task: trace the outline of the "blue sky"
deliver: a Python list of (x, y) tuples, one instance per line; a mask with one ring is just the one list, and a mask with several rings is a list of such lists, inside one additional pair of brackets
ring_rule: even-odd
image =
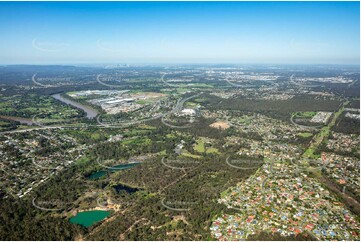
[(0, 64), (45, 64), (80, 63), (156, 63), (160, 62), (199, 63), (231, 63), (332, 64), (359, 64), (360, 54), (360, 11), (359, 2), (101, 2), (0, 2)]

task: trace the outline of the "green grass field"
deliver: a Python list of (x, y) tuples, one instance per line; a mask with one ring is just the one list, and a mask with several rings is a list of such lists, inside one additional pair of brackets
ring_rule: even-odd
[(220, 154), (219, 150), (217, 148), (209, 147), (211, 148), (207, 148), (206, 151), (207, 154)]
[(196, 142), (196, 144), (194, 146), (194, 150), (201, 153), (205, 152), (204, 141), (202, 139), (198, 139)]
[(314, 138), (312, 141), (312, 142), (308, 149), (304, 152), (303, 157), (308, 158), (313, 158), (315, 159), (320, 157), (320, 155), (318, 154), (314, 154), (315, 151), (320, 144), (329, 136), (331, 128), (334, 126), (337, 119), (342, 113), (344, 111), (344, 107), (349, 103), (349, 101), (345, 101), (342, 106), (334, 115), (331, 121), (327, 126), (323, 127), (320, 131)]
[(181, 156), (193, 158), (198, 159), (202, 157), (200, 155), (196, 155), (191, 153), (188, 151), (184, 149), (183, 148)]
[(303, 132), (305, 133), (299, 133), (298, 135), (302, 137), (307, 138), (313, 136), (313, 134), (308, 132)]

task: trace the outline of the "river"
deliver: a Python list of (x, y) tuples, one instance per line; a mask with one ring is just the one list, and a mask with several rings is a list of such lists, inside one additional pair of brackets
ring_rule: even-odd
[(65, 98), (59, 93), (57, 94), (53, 94), (52, 97), (66, 104), (70, 105), (74, 107), (82, 110), (86, 112), (86, 116), (88, 119), (92, 119), (96, 117), (98, 115), (98, 111), (89, 106), (84, 105), (69, 99)]
[(31, 119), (19, 117), (9, 116), (4, 116), (0, 115), (0, 118), (7, 120), (11, 120), (20, 122), (21, 124), (32, 125), (33, 125), (33, 123)]

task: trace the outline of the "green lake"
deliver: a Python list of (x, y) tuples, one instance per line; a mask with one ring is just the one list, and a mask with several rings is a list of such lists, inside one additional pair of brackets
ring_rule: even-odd
[(103, 170), (94, 172), (87, 177), (90, 179), (94, 179), (92, 180), (98, 179), (106, 175), (108, 171), (109, 172), (116, 172), (116, 171), (128, 169), (133, 167), (141, 163), (129, 163), (127, 164), (121, 164), (114, 166), (113, 166), (106, 170)]
[(110, 170), (114, 172), (114, 171), (126, 169), (132, 168), (132, 167), (137, 165), (141, 163), (129, 163), (127, 164), (122, 164), (111, 167)]
[(80, 212), (75, 216), (71, 218), (70, 219), (69, 221), (74, 224), (79, 224), (85, 227), (89, 227), (98, 222), (104, 219), (108, 216), (109, 216), (111, 212), (110, 211), (96, 210), (91, 210), (93, 211), (88, 211)]
[(108, 173), (105, 171), (98, 171), (93, 173), (86, 178), (88, 178), (93, 180), (98, 179), (106, 175)]

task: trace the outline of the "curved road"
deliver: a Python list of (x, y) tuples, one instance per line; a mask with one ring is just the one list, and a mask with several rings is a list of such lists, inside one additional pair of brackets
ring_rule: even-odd
[(316, 130), (320, 128), (322, 128), (322, 126), (308, 126), (302, 125), (295, 123), (293, 119), (294, 118), (293, 114), (290, 119), (290, 122), (295, 125), (301, 128), (312, 130)]
[(314, 87), (323, 86), (321, 85), (306, 85), (298, 83), (293, 80), (295, 74), (292, 74), (290, 77), (290, 82), (298, 86), (311, 88)]
[(200, 93), (195, 95), (194, 95), (184, 99), (180, 99), (178, 100), (176, 105), (171, 111), (167, 113), (162, 116), (161, 122), (165, 125), (172, 128), (187, 128), (192, 126), (191, 124), (183, 126), (178, 126), (167, 123), (164, 119), (164, 117), (175, 113), (180, 112), (185, 102), (191, 99), (199, 96), (203, 94), (203, 92)]

